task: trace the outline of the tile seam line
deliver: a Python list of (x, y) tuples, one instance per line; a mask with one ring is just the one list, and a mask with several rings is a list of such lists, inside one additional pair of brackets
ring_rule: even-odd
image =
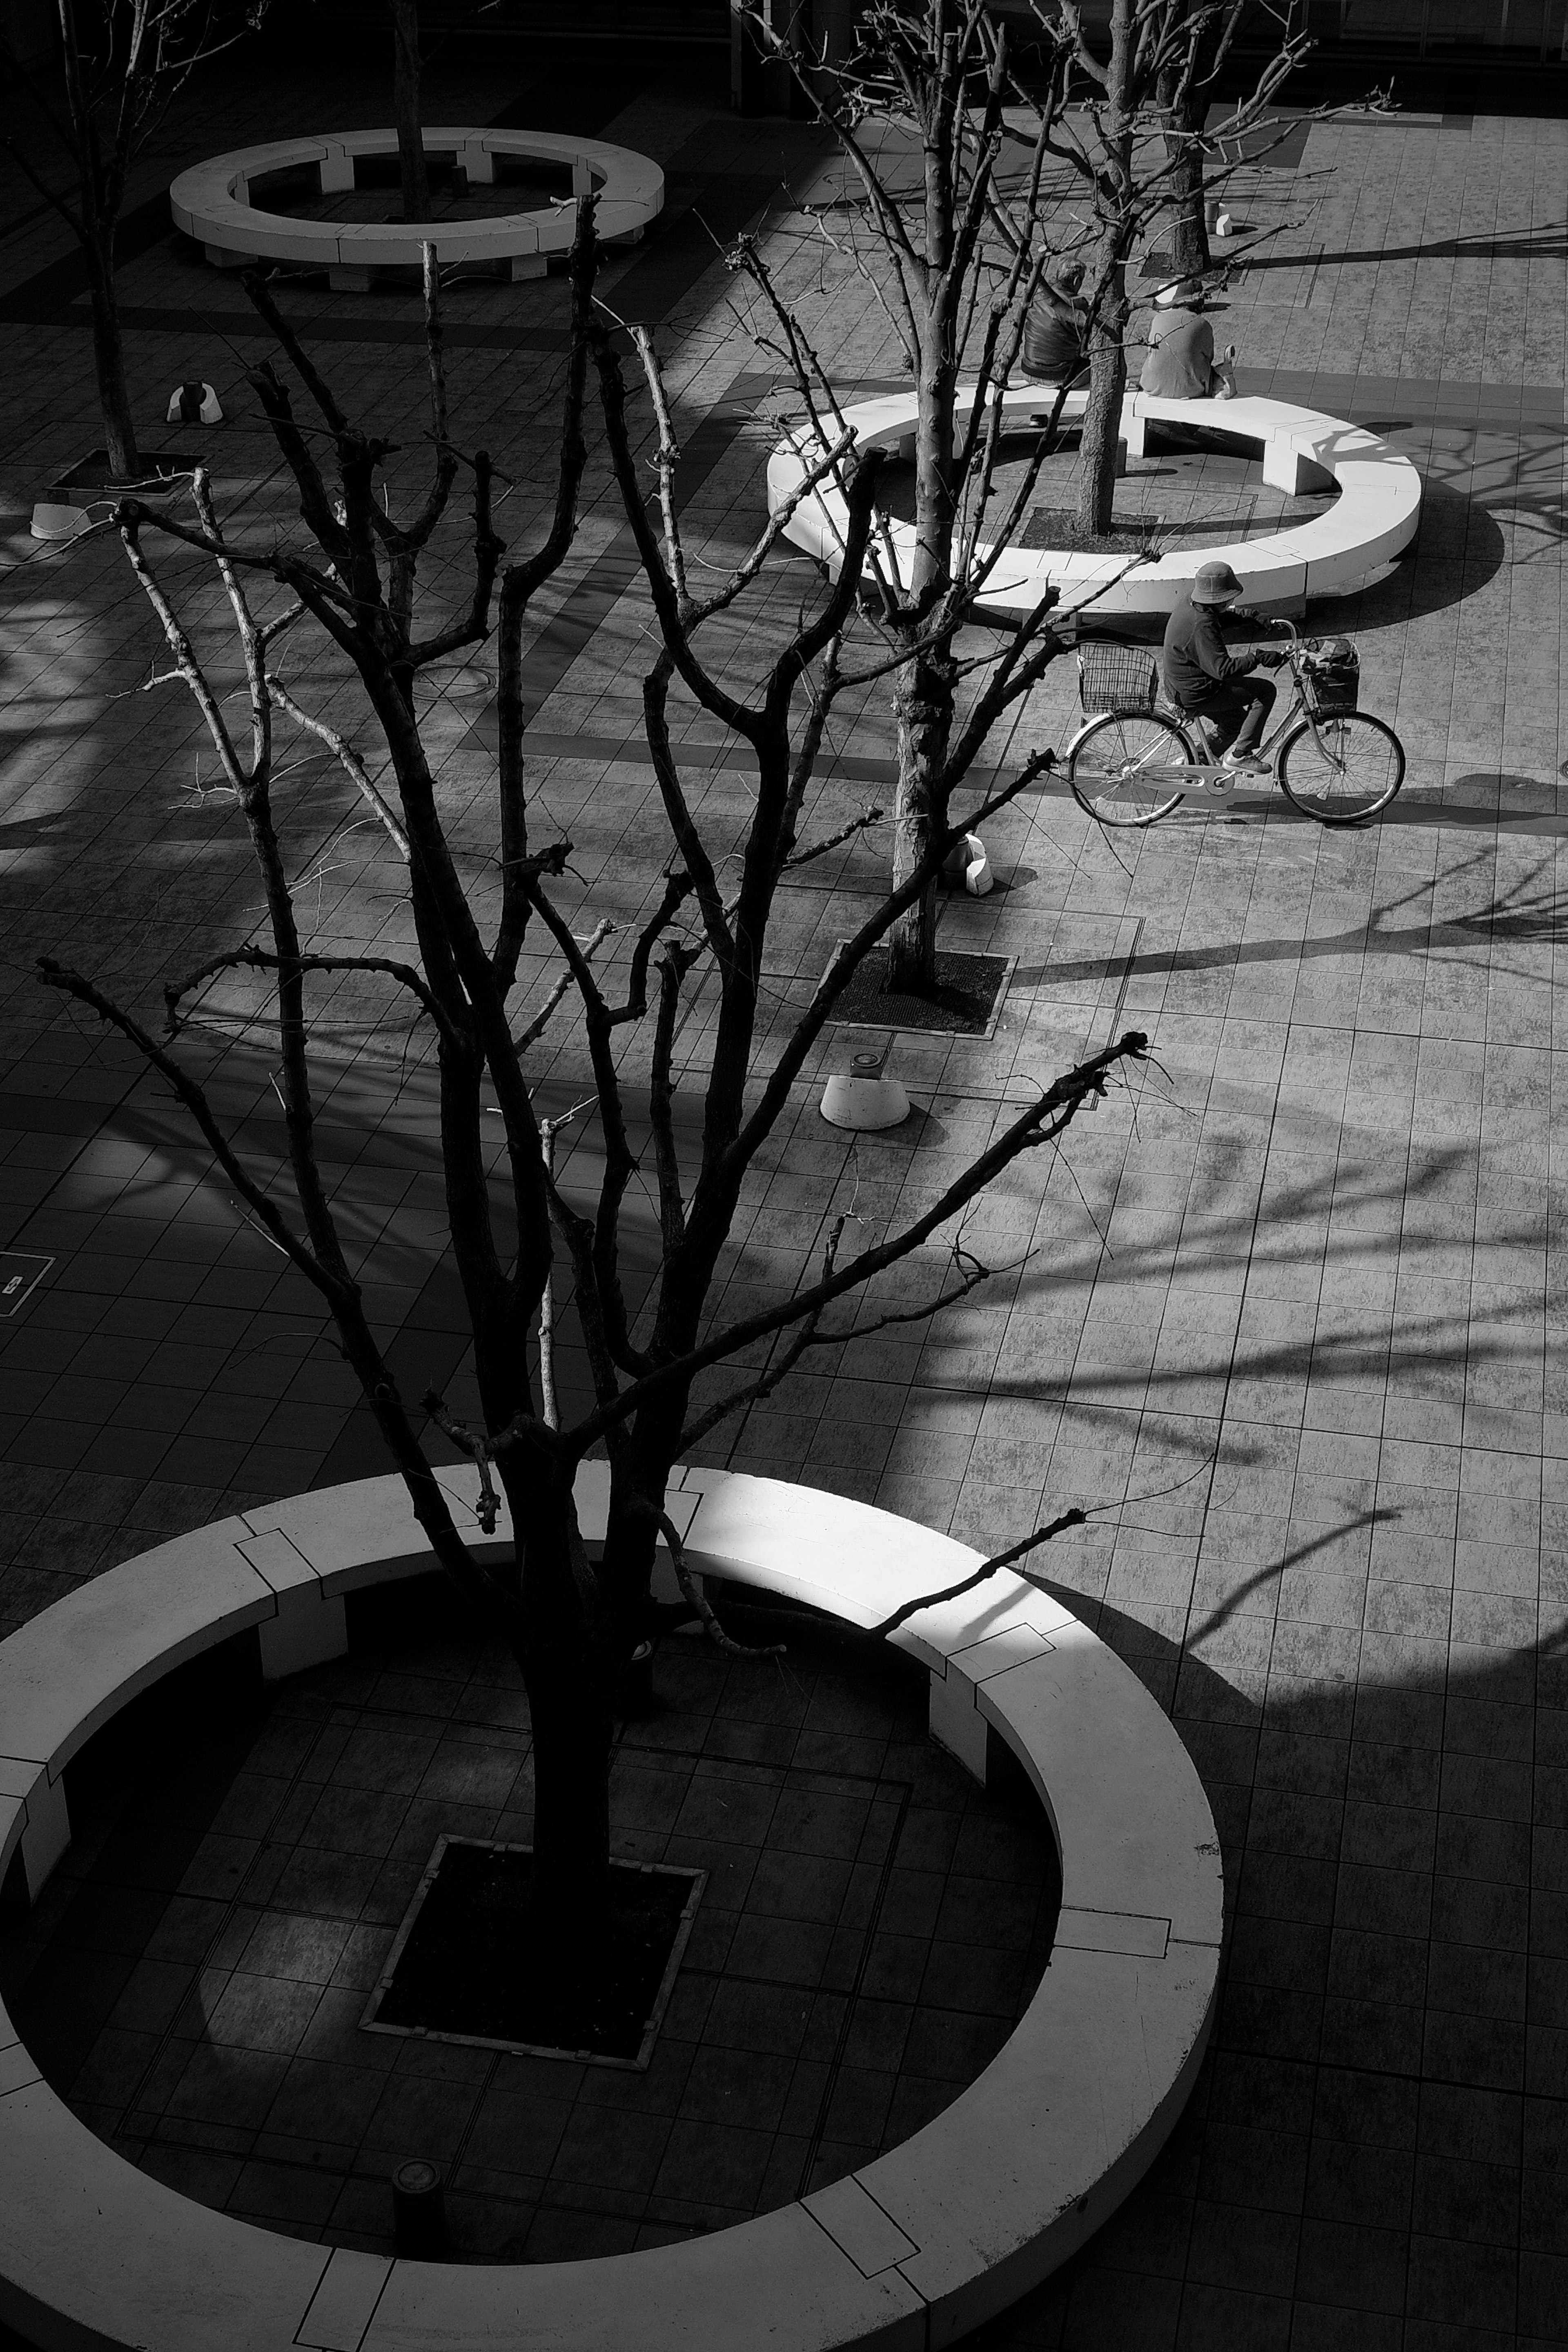
[(868, 1922), (861, 1934), (859, 1957), (828, 2062), (814, 2123), (803, 2158), (796, 2195), (797, 2201), (804, 2202), (809, 2191), (810, 2177), (825, 2137), (830, 2108), (842, 2072), (874, 1940), (879, 1929), (900, 1842), (911, 1805), (912, 1788), (909, 1783), (900, 1783), (897, 1818), (879, 1874), (877, 1890)]
[[(1187, 1658), (1199, 1575), (1221, 1454), (1225, 1440), (1227, 1408), (1236, 1374), (1248, 1288), (1261, 1223), (1265, 1183), (1278, 1118), (1280, 1094), (1289, 1060), (1295, 992), (1293, 988), (1291, 1010), (1288, 1010), (1280, 1025), (1283, 1029), (1279, 1063), (1270, 1106), (1268, 1131), (1260, 1162), (1252, 1223), (1225, 1381), (1216, 1417), (1217, 1428), (1215, 1451), (1205, 1489), (1202, 1512), (1194, 1543), (1192, 1580), (1178, 1653), (1177, 1683)], [(1267, 818), (1259, 832), (1248, 885), (1247, 906), (1237, 937), (1246, 939), (1261, 867), (1261, 851), (1268, 831)], [(1139, 1412), (1140, 1438), (1148, 1407), (1146, 1399)], [(1184, 1207), (1184, 1222), (1192, 1193), (1191, 1182)], [(1297, 986), (1300, 982), (1300, 954), (1297, 955)], [(1228, 1021), (1229, 994), (1227, 991), (1226, 1013), (1221, 1019)], [(1164, 1308), (1161, 1315), (1161, 1333), (1164, 1332)], [(1206, 1121), (1208, 1100), (1206, 1096), (1204, 1118)], [(1270, 1631), (1270, 1663), (1272, 1654), (1273, 1634)], [(1175, 1704), (1175, 1687), (1172, 1693), (1172, 1708)], [(1192, 1182), (1196, 1182), (1196, 1165)], [(1156, 1335), (1156, 1354), (1160, 1339)], [(1209, 1087), (1212, 1095), (1212, 1070)]]

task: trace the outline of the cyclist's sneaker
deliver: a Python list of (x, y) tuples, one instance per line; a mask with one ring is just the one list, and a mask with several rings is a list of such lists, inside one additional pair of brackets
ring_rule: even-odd
[(1227, 770), (1235, 772), (1264, 770), (1268, 763), (1260, 759), (1255, 751), (1238, 751), (1232, 748), (1222, 754), (1221, 764)]

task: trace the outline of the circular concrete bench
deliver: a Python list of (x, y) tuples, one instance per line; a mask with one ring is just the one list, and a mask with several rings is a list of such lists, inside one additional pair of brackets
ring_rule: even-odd
[[(279, 142), (232, 152), (182, 172), (170, 189), (174, 225), (203, 244), (208, 259), (219, 267), (240, 267), (258, 257), (326, 270), (332, 287), (363, 290), (377, 268), (419, 266), (423, 243), (434, 243), (442, 264), (492, 264), (518, 279), (543, 275), (551, 254), (569, 251), (574, 232), (574, 205), (565, 198), (511, 215), (474, 221), (384, 224), (314, 221), (259, 210), (248, 199), (251, 182), (284, 169), (316, 165), (323, 194), (353, 188), (355, 158), (395, 156), (395, 132), (380, 130)], [(605, 243), (636, 242), (663, 205), (664, 174), (647, 157), (605, 142), (543, 132), (449, 126), (423, 131), (426, 157), (461, 164), (472, 184), (494, 182), (498, 156), (548, 162), (570, 168), (574, 196), (598, 189), (597, 231)]]
[[(931, 1732), (982, 1778), (993, 1729), (1023, 1762), (1060, 1848), (1064, 1895), (1052, 1957), (1030, 2006), (998, 2056), (942, 2115), (898, 2147), (802, 2200), (718, 2233), (630, 2255), (529, 2266), (418, 2263), (285, 2239), (191, 2202), (122, 2160), (71, 2116), (0, 2010), (0, 2319), (54, 2352), (133, 2345), (149, 2352), (822, 2352), (860, 2345), (922, 2352), (975, 2327), (1059, 2265), (1110, 2216), (1163, 2144), (1190, 2090), (1209, 2030), (1219, 1965), (1222, 1881), (1215, 1827), (1183, 1744), (1134, 1675), (1073, 1616), (1029, 1582), (1005, 1571), (961, 1599), (923, 1611), (890, 1637), (929, 1669)], [(220, 1640), (254, 1627), (267, 1675), (289, 1673), (345, 1650), (344, 1594), (433, 1566), (396, 1478), (300, 1496), (161, 1546), (89, 1582), (0, 1644), (0, 1861), (19, 1849), (35, 1895), (70, 1835), (60, 1774), (85, 1740), (141, 1689)], [(965, 1547), (890, 1515), (809, 1488), (718, 1471), (689, 1470), (673, 1478), (668, 1506), (698, 1570), (781, 1592), (864, 1627), (980, 1564)], [(584, 1465), (576, 1495), (585, 1537), (603, 1540), (608, 1473)], [(440, 1475), (467, 1518), (476, 1486), (462, 1467)]]
[[(1421, 476), (1410, 460), (1371, 432), (1316, 412), (1265, 397), (1177, 401), (1133, 392), (1123, 404), (1121, 429), (1130, 455), (1142, 455), (1147, 425), (1160, 420), (1211, 430), (1259, 444), (1264, 481), (1291, 496), (1332, 481), (1340, 494), (1328, 509), (1267, 537), (1191, 547), (1125, 572), (1126, 556), (1007, 547), (984, 588), (982, 609), (1011, 617), (1024, 617), (1053, 586), (1064, 606), (1090, 603), (1097, 619), (1168, 614), (1202, 562), (1221, 559), (1241, 577), (1247, 604), (1268, 609), (1300, 609), (1310, 598), (1347, 595), (1383, 577), (1417, 532), (1422, 496)], [(797, 505), (784, 535), (834, 570), (843, 545), (847, 509), (840, 490), (824, 482)], [(913, 392), (858, 403), (842, 410), (843, 420), (862, 444), (912, 457), (916, 411)], [(769, 511), (775, 516), (795, 497), (821, 446), (809, 425), (775, 446), (768, 468)], [(1056, 394), (1047, 386), (1027, 385), (1004, 394), (1004, 415), (1019, 431), (1050, 415)], [(890, 535), (900, 567), (913, 559), (913, 526), (894, 521)], [(1079, 390), (1065, 396), (1063, 422), (1080, 419), (1088, 395)]]

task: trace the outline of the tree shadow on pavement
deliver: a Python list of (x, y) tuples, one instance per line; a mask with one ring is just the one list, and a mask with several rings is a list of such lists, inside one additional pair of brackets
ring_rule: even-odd
[(1562, 2343), (1568, 2277), (1568, 1659), (1561, 1633), (1531, 1645), (1505, 1645), (1506, 1611), (1477, 1595), (1395, 1586), (1388, 1633), (1277, 1619), (1264, 1577), (1242, 1577), (1232, 1598), (1179, 1647), (1130, 1617), (1062, 1592), (1166, 1703), (1202, 1776), (1220, 1831), (1226, 1878), (1227, 1938), (1213, 2038), (1192, 2100), (1150, 2173), (1079, 2257), (971, 2341), (989, 2352), (1087, 2352), (1088, 2347), (1351, 2347), (1383, 2352), (1418, 2343)]

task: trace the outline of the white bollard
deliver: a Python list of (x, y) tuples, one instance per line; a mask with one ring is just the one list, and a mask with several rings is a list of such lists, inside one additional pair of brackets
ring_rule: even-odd
[(55, 503), (39, 502), (32, 509), (30, 534), (35, 539), (48, 541), (62, 541), (73, 539), (90, 527), (90, 519), (85, 511), (73, 506)]
[(881, 1076), (887, 1056), (886, 1048), (881, 1053), (868, 1050), (853, 1055), (850, 1072), (828, 1077), (819, 1108), (825, 1120), (842, 1129), (868, 1132), (889, 1129), (902, 1123), (910, 1108), (907, 1092), (900, 1082)]
[(165, 414), (165, 423), (193, 425), (198, 423), (209, 425), (224, 422), (224, 414), (216, 389), (210, 383), (200, 380), (190, 380), (175, 385), (170, 394)]
[(947, 855), (942, 866), (942, 878), (952, 887), (962, 886), (971, 896), (984, 896), (994, 886), (994, 877), (983, 842), (977, 835), (966, 834)]

